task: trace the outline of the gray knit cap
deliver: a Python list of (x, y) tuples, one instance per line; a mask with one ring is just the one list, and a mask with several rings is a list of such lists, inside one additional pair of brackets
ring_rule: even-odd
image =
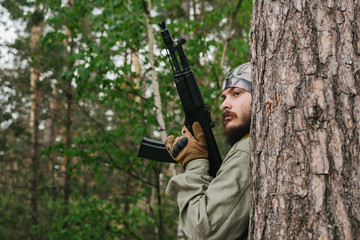
[(228, 74), (225, 79), (223, 83), (222, 90), (223, 91), (228, 88), (232, 88), (234, 87), (241, 88), (245, 90), (250, 93), (251, 93), (252, 86), (251, 79), (251, 64), (252, 63), (248, 62), (237, 67), (229, 73)]

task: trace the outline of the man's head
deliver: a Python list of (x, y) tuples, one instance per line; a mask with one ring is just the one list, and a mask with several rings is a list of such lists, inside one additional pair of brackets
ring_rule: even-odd
[(246, 63), (239, 66), (232, 71), (228, 74), (224, 81), (221, 95), (223, 102), (221, 105), (221, 109), (224, 111), (222, 121), (225, 133), (226, 138), (229, 144), (232, 145), (238, 141), (244, 136), (249, 133), (250, 129), (251, 117), (251, 99), (252, 101), (251, 92), (251, 63)]

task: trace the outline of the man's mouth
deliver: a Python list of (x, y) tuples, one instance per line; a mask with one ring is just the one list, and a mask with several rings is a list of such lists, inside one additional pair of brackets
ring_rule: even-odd
[(223, 114), (223, 121), (224, 123), (231, 120), (233, 116), (233, 113), (229, 111), (225, 111)]
[(231, 120), (231, 115), (227, 116), (225, 116), (224, 119), (224, 121)]

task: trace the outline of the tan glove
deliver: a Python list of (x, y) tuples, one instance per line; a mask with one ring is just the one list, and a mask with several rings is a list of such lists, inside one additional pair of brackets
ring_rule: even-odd
[(185, 169), (186, 164), (192, 160), (200, 158), (208, 158), (208, 150), (205, 136), (203, 131), (198, 121), (194, 123), (192, 127), (194, 135), (194, 137), (185, 125), (182, 129), (182, 136), (177, 137), (174, 142), (174, 135), (169, 135), (165, 141), (165, 146), (172, 157), (176, 161), (180, 163), (183, 167)]

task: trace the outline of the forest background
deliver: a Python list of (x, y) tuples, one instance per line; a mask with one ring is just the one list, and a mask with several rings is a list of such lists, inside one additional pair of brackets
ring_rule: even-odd
[(8, 61), (0, 66), (0, 227), (0, 239), (176, 239), (178, 215), (176, 203), (167, 197), (164, 192), (169, 177), (182, 171), (179, 167), (137, 158), (138, 147), (143, 137), (162, 139), (165, 133), (177, 135), (182, 126), (184, 117), (173, 81), (171, 68), (165, 53), (158, 23), (164, 21), (175, 39), (183, 38), (187, 40), (184, 49), (201, 89), (206, 105), (210, 107), (217, 126), (214, 131), (222, 156), (226, 153), (229, 147), (225, 145), (220, 121), (219, 98), (220, 88), (223, 77), (231, 68), (249, 60), (249, 36), (252, 6), (252, 0), (209, 1), (121, 0), (100, 0), (26, 1), (2, 0), (1, 5), (1, 14), (10, 18), (2, 24), (7, 28), (18, 27), (14, 41), (2, 41), (2, 62)]

